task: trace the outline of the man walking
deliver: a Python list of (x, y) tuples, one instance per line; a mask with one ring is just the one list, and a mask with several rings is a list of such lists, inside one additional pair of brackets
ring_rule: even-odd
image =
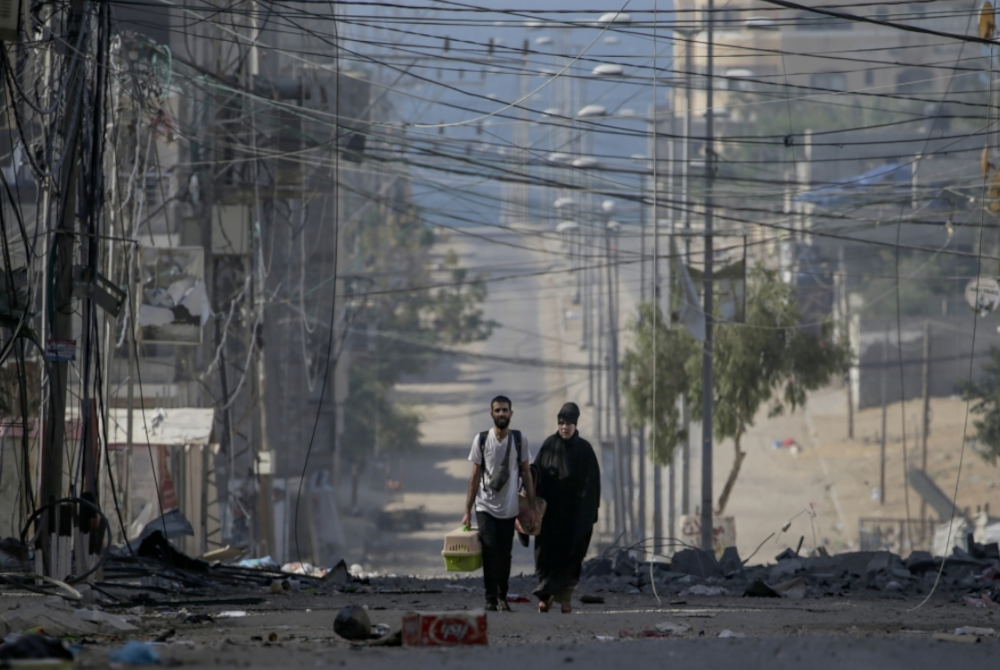
[(508, 429), (513, 413), (510, 399), (501, 395), (491, 400), (491, 414), (495, 428), (475, 435), (469, 459), (473, 464), (462, 523), (466, 528), (470, 525), (472, 509), (474, 504), (483, 553), (483, 571), (488, 611), (510, 611), (507, 599), (515, 521), (519, 510), (518, 493), (522, 480), (529, 505), (534, 506), (534, 491), (529, 463), (531, 457), (527, 441), (519, 431)]

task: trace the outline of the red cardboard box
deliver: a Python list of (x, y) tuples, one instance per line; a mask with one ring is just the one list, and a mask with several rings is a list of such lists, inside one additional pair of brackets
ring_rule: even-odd
[(402, 620), (402, 639), (404, 645), (417, 646), (488, 645), (486, 617), (484, 610), (471, 610), (458, 612), (413, 612), (405, 614)]

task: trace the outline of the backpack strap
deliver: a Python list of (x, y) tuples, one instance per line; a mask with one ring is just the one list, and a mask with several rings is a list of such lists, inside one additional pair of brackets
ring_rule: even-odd
[(517, 458), (517, 469), (519, 468), (522, 460), (521, 456), (522, 452), (522, 433), (518, 430), (511, 430), (512, 435), (513, 435)]
[(485, 456), (485, 445), (489, 431), (483, 431), (478, 434), (477, 443), (480, 451), (481, 467), (480, 465), (481, 477), (481, 486), (485, 487), (485, 473), (486, 469)]

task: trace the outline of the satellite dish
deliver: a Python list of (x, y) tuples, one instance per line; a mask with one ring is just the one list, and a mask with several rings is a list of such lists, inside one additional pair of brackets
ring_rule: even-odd
[(987, 277), (975, 277), (967, 285), (965, 291), (965, 297), (967, 304), (983, 318), (1000, 306), (1000, 285), (995, 278)]

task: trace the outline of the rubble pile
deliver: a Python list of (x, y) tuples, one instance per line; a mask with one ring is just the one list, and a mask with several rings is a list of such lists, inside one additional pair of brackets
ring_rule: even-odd
[(619, 550), (605, 556), (591, 559), (584, 564), (581, 588), (592, 592), (649, 593), (655, 588), (658, 594), (801, 598), (842, 596), (861, 594), (900, 597), (926, 595), (937, 581), (937, 589), (965, 598), (968, 604), (979, 607), (994, 607), (1000, 600), (1000, 561), (997, 544), (983, 545), (972, 543), (968, 552), (956, 547), (950, 557), (940, 558), (923, 551), (916, 551), (904, 560), (888, 551), (858, 552), (833, 555), (800, 556), (789, 549), (775, 557), (773, 564), (750, 566), (743, 564), (734, 548), (727, 548), (720, 558), (699, 549), (685, 549), (674, 554), (670, 562), (648, 562), (637, 560), (635, 551)]

